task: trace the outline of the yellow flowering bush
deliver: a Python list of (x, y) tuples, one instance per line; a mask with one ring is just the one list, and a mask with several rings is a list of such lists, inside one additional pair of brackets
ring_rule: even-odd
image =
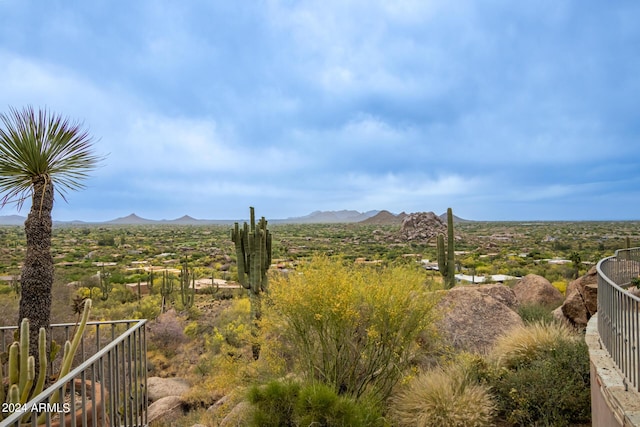
[(435, 298), (426, 286), (424, 272), (410, 266), (389, 267), (353, 265), (323, 256), (317, 256), (297, 270), (286, 275), (276, 275), (270, 280), (269, 315), (279, 317), (282, 321), (270, 321), (271, 325), (280, 325), (281, 333), (271, 335), (280, 337), (281, 344), (290, 346), (289, 356), (300, 371), (310, 379), (318, 380), (332, 387), (339, 393), (344, 393), (357, 398), (367, 395), (384, 400), (409, 366), (418, 334), (431, 323)]

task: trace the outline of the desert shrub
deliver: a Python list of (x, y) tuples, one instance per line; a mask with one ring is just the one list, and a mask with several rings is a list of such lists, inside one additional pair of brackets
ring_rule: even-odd
[(312, 384), (301, 388), (296, 407), (298, 425), (319, 426), (350, 427), (365, 426), (369, 427), (382, 426), (384, 422), (379, 408), (365, 399), (358, 402), (354, 399), (346, 396), (340, 396), (331, 388), (323, 384)]
[(167, 355), (171, 355), (175, 353), (180, 345), (186, 342), (187, 338), (184, 333), (184, 326), (173, 309), (159, 316), (155, 321), (150, 323), (148, 329), (149, 330), (150, 344), (161, 350)]
[(276, 276), (271, 280), (270, 299), (271, 314), (283, 317), (284, 321), (271, 323), (282, 327), (279, 343), (291, 345), (290, 357), (307, 379), (320, 381), (330, 386), (337, 392), (359, 398), (366, 394), (384, 400), (401, 377), (410, 362), (418, 334), (432, 322), (435, 297), (426, 289), (424, 273), (406, 266), (388, 268), (348, 265), (341, 261), (318, 255), (294, 274)]
[(455, 427), (480, 427), (492, 425), (494, 406), (488, 387), (478, 382), (468, 374), (474, 369), (473, 363), (468, 365), (451, 365), (446, 368), (437, 368), (421, 373), (410, 381), (391, 399), (389, 415), (398, 427), (438, 427), (442, 426)]
[(518, 307), (518, 313), (522, 319), (525, 324), (539, 323), (540, 322), (551, 323), (555, 320), (552, 313), (552, 309), (546, 306), (538, 304), (526, 304)]
[(575, 334), (569, 329), (556, 324), (545, 324), (539, 323), (519, 329), (501, 339), (494, 352), (499, 368), (491, 382), (492, 390), (500, 412), (509, 422), (524, 426), (566, 426), (573, 423), (588, 422), (590, 418), (590, 381), (588, 349), (580, 335)]
[(363, 402), (358, 403), (355, 399), (345, 396), (340, 396), (331, 388), (323, 384), (314, 384), (302, 385), (293, 381), (284, 381), (274, 380), (265, 385), (251, 387), (248, 396), (248, 400), (253, 406), (250, 425), (263, 427), (276, 426), (316, 426), (335, 427), (382, 426), (384, 421), (378, 408)]
[(558, 280), (560, 281), (556, 281), (552, 282), (552, 285), (557, 289), (564, 295), (566, 294), (567, 282), (566, 280)]
[(254, 407), (251, 417), (251, 425), (263, 427), (281, 427), (296, 426), (294, 419), (294, 411), (300, 390), (300, 385), (295, 382), (290, 382), (273, 381), (263, 386), (254, 386), (250, 388), (248, 395), (248, 400)]
[(133, 318), (146, 319), (154, 319), (160, 314), (161, 306), (161, 300), (160, 296), (156, 295), (148, 295), (143, 298), (136, 304), (136, 308), (133, 314)]
[(517, 327), (497, 339), (492, 350), (492, 357), (501, 368), (514, 369), (522, 365), (525, 365), (551, 352), (561, 343), (572, 343), (581, 340), (581, 336), (577, 335), (572, 329), (564, 324), (557, 322), (537, 322), (531, 324)]

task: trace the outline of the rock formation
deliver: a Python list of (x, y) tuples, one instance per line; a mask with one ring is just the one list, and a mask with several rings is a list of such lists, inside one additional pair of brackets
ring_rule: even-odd
[(570, 324), (579, 328), (585, 328), (589, 320), (597, 312), (597, 295), (598, 279), (595, 265), (586, 274), (573, 281), (567, 286), (566, 293), (566, 298), (562, 306), (554, 311), (554, 316), (559, 319), (566, 321)]
[(148, 418), (149, 422), (157, 420), (161, 420), (168, 423), (184, 414), (184, 404), (180, 396), (189, 391), (190, 386), (186, 380), (179, 378), (171, 378), (149, 377), (147, 380), (147, 387), (148, 397), (150, 404), (148, 408)]
[(438, 329), (443, 332), (443, 338), (456, 349), (480, 353), (484, 352), (490, 349), (497, 338), (507, 332), (514, 327), (524, 325), (521, 317), (513, 310), (497, 299), (488, 294), (493, 291), (497, 295), (505, 295), (509, 292), (497, 291), (486, 288), (482, 291), (472, 286), (459, 286), (448, 290), (438, 304), (438, 309), (442, 317), (438, 321)]
[(409, 213), (402, 221), (400, 231), (401, 238), (406, 241), (411, 241), (426, 242), (434, 238), (439, 234), (446, 234), (447, 227), (440, 217), (432, 212)]
[(557, 289), (545, 278), (541, 276), (533, 274), (528, 274), (517, 282), (513, 290), (518, 300), (521, 305), (542, 305), (548, 307), (555, 307), (559, 305), (564, 301), (564, 297), (561, 292)]

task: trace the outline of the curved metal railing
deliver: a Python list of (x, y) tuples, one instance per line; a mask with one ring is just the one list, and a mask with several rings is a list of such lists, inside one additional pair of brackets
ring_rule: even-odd
[(640, 392), (640, 299), (628, 290), (633, 286), (632, 280), (640, 276), (640, 248), (617, 250), (614, 256), (602, 259), (597, 265), (598, 279), (598, 331), (602, 344), (624, 376), (626, 385)]
[[(145, 320), (122, 320), (118, 321), (88, 322), (76, 356), (76, 367), (65, 376), (58, 379), (41, 393), (20, 407), (18, 411), (0, 420), (0, 427), (24, 425), (25, 419), (30, 419), (28, 426), (69, 426), (73, 427), (108, 426), (127, 427), (148, 425), (147, 418), (147, 373)], [(73, 335), (75, 324), (50, 325), (49, 336), (59, 342), (63, 342)], [(0, 351), (5, 351), (14, 339), (15, 327), (0, 327)], [(56, 394), (60, 396), (59, 402), (63, 402), (65, 397), (69, 400), (63, 404), (48, 404), (50, 397)], [(61, 358), (57, 358), (52, 364), (50, 372), (55, 372)], [(36, 416), (30, 416), (36, 413), (42, 413), (41, 425)]]

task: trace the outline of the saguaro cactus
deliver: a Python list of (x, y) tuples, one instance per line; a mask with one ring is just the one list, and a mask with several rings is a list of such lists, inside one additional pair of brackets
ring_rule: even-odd
[(186, 256), (181, 266), (180, 285), (180, 289), (181, 301), (184, 308), (189, 308), (193, 305), (195, 297), (195, 279), (193, 276), (193, 271), (189, 270), (188, 261)]
[(105, 270), (104, 265), (102, 265), (101, 271), (98, 271), (99, 282), (99, 286), (102, 292), (101, 300), (105, 301), (107, 300), (113, 288), (113, 284), (110, 281), (111, 273)]
[[(267, 291), (268, 286), (267, 271), (271, 263), (272, 245), (272, 237), (267, 227), (267, 220), (262, 216), (256, 227), (254, 207), (250, 207), (250, 226), (245, 222), (242, 230), (236, 222), (231, 232), (231, 239), (235, 243), (238, 271), (238, 279), (242, 286), (248, 290), (251, 304), (251, 313), (254, 324), (254, 334), (257, 335), (257, 322), (261, 317), (261, 293)], [(254, 357), (257, 358), (259, 354), (259, 346), (254, 344)]]
[(174, 290), (174, 285), (173, 278), (168, 274), (167, 269), (163, 271), (161, 286), (160, 288), (161, 298), (161, 312), (164, 313), (166, 309), (167, 298), (171, 296)]
[(454, 232), (452, 208), (447, 208), (447, 248), (445, 254), (444, 237), (441, 233), (437, 238), (438, 262), (438, 267), (444, 281), (445, 288), (449, 289), (455, 286), (455, 275)]

